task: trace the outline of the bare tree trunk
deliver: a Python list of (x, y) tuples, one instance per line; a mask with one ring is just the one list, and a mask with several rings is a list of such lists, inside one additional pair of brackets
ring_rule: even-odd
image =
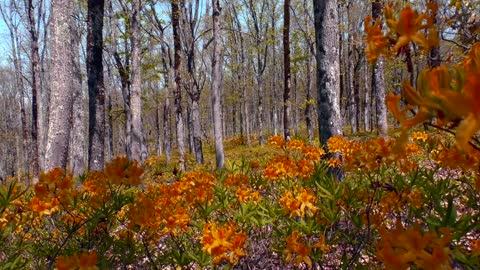
[(214, 136), (216, 159), (216, 169), (223, 169), (225, 165), (224, 149), (223, 144), (222, 121), (221, 94), (222, 89), (221, 80), (221, 49), (222, 51), (221, 42), (221, 22), (220, 15), (221, 11), (220, 4), (220, 0), (212, 0), (212, 10), (213, 32), (213, 47), (212, 70), (212, 90), (211, 94), (213, 114)]
[[(38, 101), (39, 93), (38, 94), (39, 72), (39, 59), (38, 38), (38, 34), (36, 30), (35, 15), (34, 13), (33, 0), (25, 0), (27, 1), (26, 5), (29, 23), (30, 42), (31, 60), (31, 69), (32, 77), (31, 81), (32, 89), (32, 128), (31, 132), (32, 140), (32, 162), (33, 184), (37, 183), (40, 168), (39, 159), (39, 142), (46, 132), (43, 128), (44, 121), (40, 121), (38, 121), (44, 119), (43, 115), (39, 116), (38, 112), (41, 111), (41, 105)], [(39, 130), (39, 122), (40, 122), (40, 130)]]
[(69, 136), (72, 125), (72, 121), (73, 89), (71, 89), (72, 74), (73, 66), (71, 53), (72, 53), (70, 26), (73, 15), (73, 2), (69, 0), (52, 0), (52, 16), (51, 26), (52, 32), (52, 41), (51, 45), (52, 55), (52, 61), (51, 104), (49, 122), (49, 133), (46, 151), (46, 170), (50, 170), (56, 167), (60, 167), (66, 169), (68, 160), (69, 140)]
[(309, 144), (312, 144), (314, 139), (313, 122), (312, 118), (313, 116), (313, 103), (312, 105), (313, 100), (312, 93), (312, 74), (313, 72), (312, 57), (309, 57), (307, 61), (306, 87), (306, 98), (305, 117)]
[(103, 170), (105, 162), (105, 93), (103, 69), (103, 32), (104, 0), (88, 1), (87, 44), (87, 73), (88, 77), (89, 111), (88, 154), (88, 170), (93, 171), (98, 171)]
[(142, 82), (141, 79), (141, 57), (140, 53), (141, 47), (141, 38), (140, 34), (141, 30), (140, 22), (141, 0), (132, 0), (132, 12), (133, 12), (131, 20), (131, 47), (132, 51), (131, 64), (131, 97), (132, 124), (132, 128), (131, 130), (132, 134), (131, 159), (141, 161), (145, 160), (147, 158), (147, 154), (145, 150), (145, 146), (143, 144), (144, 140), (144, 136), (142, 120), (142, 110), (141, 87)]
[(364, 128), (366, 132), (370, 132), (371, 130), (371, 94), (369, 70), (369, 65), (365, 63), (364, 68), (364, 79), (365, 85), (364, 96), (365, 94), (364, 103), (365, 101), (364, 110)]
[[(375, 64), (372, 71), (372, 88), (374, 88), (377, 117), (377, 124), (378, 132), (381, 137), (386, 137), (388, 136), (387, 132), (388, 128), (387, 123), (387, 110), (385, 102), (385, 95), (384, 68), (383, 59), (384, 58), (380, 57)], [(374, 20), (380, 18), (383, 4), (380, 0), (372, 1), (372, 16)]]
[(164, 146), (167, 164), (168, 163), (170, 162), (171, 154), (171, 144), (170, 113), (171, 113), (170, 106), (170, 98), (168, 92), (168, 87), (166, 87), (166, 94), (165, 101), (163, 109), (163, 120), (164, 140)]
[[(247, 93), (247, 86), (246, 55), (244, 42), (244, 38), (240, 33), (239, 37), (240, 41), (240, 46), (239, 57), (241, 65), (241, 69), (239, 75), (238, 73), (239, 83), (241, 80), (241, 86), (242, 100), (241, 98), (243, 113), (243, 123), (241, 123), (244, 127), (247, 143), (249, 147), (251, 144), (250, 132), (251, 132), (250, 122), (248, 98)], [(239, 20), (235, 6), (233, 6), (234, 17), (237, 29), (241, 34), (242, 30), (242, 26)]]
[[(290, 27), (290, 0), (284, 0), (284, 15), (283, 38), (283, 49), (284, 71), (284, 84), (283, 105), (283, 109), (284, 113), (283, 117), (284, 127), (284, 136), (285, 140), (290, 140), (291, 132), (290, 116), (291, 112), (291, 79), (290, 56), (290, 33), (289, 35)], [(275, 91), (275, 89), (272, 90)]]
[(82, 71), (80, 65), (80, 44), (81, 38), (80, 27), (72, 19), (71, 21), (70, 29), (72, 36), (72, 51), (71, 56), (72, 58), (73, 70), (71, 86), (73, 94), (73, 125), (70, 136), (70, 148), (69, 159), (72, 173), (76, 176), (82, 174), (85, 170), (86, 165), (85, 158), (85, 127), (84, 123), (85, 117), (84, 101), (82, 85)]
[(204, 161), (202, 144), (201, 135), (200, 109), (199, 102), (199, 95), (198, 97), (192, 98), (192, 106), (191, 111), (192, 109), (192, 116), (191, 114), (192, 120), (192, 131), (193, 147), (195, 158), (197, 163), (202, 164), (203, 164)]
[[(441, 65), (440, 50), (440, 48), (438, 47), (433, 47), (430, 51), (429, 55), (428, 62), (429, 67), (437, 67)], [(434, 27), (437, 27), (438, 19), (439, 19), (439, 15), (438, 11), (434, 14), (432, 14), (433, 18), (433, 23)], [(429, 0), (429, 3), (436, 4), (438, 5), (437, 0)]]
[(181, 96), (182, 83), (181, 72), (181, 53), (180, 24), (179, 20), (180, 16), (180, 10), (178, 0), (171, 0), (172, 14), (172, 23), (174, 43), (174, 70), (175, 84), (173, 93), (174, 95), (175, 117), (176, 121), (177, 145), (179, 154), (179, 162), (180, 170), (185, 170), (185, 151), (184, 126), (182, 113)]
[(314, 14), (315, 26), (316, 48), (317, 70), (317, 88), (318, 92), (317, 103), (320, 143), (325, 146), (329, 138), (333, 136), (342, 134), (342, 122), (340, 114), (339, 101), (340, 80), (339, 49), (338, 39), (339, 27), (337, 4), (337, 0), (325, 0), (323, 1), (314, 1)]

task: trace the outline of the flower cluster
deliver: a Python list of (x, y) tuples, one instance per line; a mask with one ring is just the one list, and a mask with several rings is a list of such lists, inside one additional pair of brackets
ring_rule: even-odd
[(56, 261), (56, 269), (59, 270), (96, 270), (100, 269), (96, 265), (98, 257), (96, 251), (89, 252), (85, 251), (80, 254), (75, 254), (71, 256), (59, 256)]
[(105, 174), (109, 181), (113, 184), (120, 184), (137, 186), (141, 184), (141, 177), (144, 171), (144, 169), (138, 166), (137, 161), (131, 161), (124, 157), (115, 157), (111, 163), (106, 163)]
[(247, 236), (244, 232), (238, 232), (235, 223), (229, 223), (222, 226), (218, 227), (216, 223), (206, 223), (203, 228), (203, 234), (201, 239), (202, 251), (206, 252), (210, 255), (214, 256), (213, 263), (218, 264), (225, 260), (235, 265), (241, 257), (245, 256), (244, 246)]
[(293, 192), (287, 190), (282, 198), (280, 199), (280, 203), (284, 208), (290, 216), (297, 216), (303, 218), (308, 214), (309, 216), (313, 216), (318, 209), (315, 205), (317, 201), (317, 198), (311, 190), (303, 188), (299, 190), (296, 186)]
[(299, 236), (299, 232), (295, 230), (292, 232), (291, 236), (287, 237), (286, 240), (287, 245), (283, 252), (286, 256), (286, 261), (289, 262), (294, 258), (293, 262), (297, 265), (303, 263), (307, 264), (311, 269), (312, 265), (312, 260), (309, 255), (312, 253), (312, 249), (319, 249), (323, 251), (329, 250), (328, 249), (324, 242), (324, 236), (322, 235), (318, 238), (314, 244), (310, 245), (306, 241), (302, 240), (299, 241), (300, 237)]
[(422, 269), (451, 269), (450, 262), (450, 250), (448, 246), (452, 238), (450, 231), (444, 227), (440, 229), (442, 236), (435, 232), (426, 232), (422, 233), (416, 225), (405, 229), (400, 222), (397, 222), (397, 227), (389, 231), (384, 228), (380, 229), (380, 235), (381, 239), (376, 246), (377, 252), (377, 258), (385, 264), (386, 268), (391, 269), (408, 269), (412, 264)]
[[(396, 53), (411, 42), (414, 42), (425, 50), (428, 50), (433, 47), (438, 47), (439, 42), (438, 35), (434, 27), (433, 23), (437, 8), (437, 4), (428, 4), (428, 12), (420, 14), (416, 11), (408, 4), (400, 13), (398, 20), (394, 18), (391, 6), (385, 6), (385, 18), (390, 31), (385, 35), (383, 35), (382, 26), (382, 21), (378, 18), (373, 25), (371, 23), (373, 19), (370, 16), (365, 19), (365, 31), (367, 35), (366, 39), (367, 45), (366, 49), (367, 57), (370, 62), (375, 62), (380, 55), (389, 56)], [(428, 29), (428, 36), (423, 32)]]

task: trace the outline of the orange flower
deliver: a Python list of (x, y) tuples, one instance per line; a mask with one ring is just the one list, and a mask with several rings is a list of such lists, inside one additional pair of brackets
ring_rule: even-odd
[(315, 214), (318, 209), (315, 205), (318, 199), (314, 195), (312, 191), (307, 189), (303, 188), (299, 191), (296, 187), (294, 192), (287, 190), (284, 195), (280, 200), (280, 204), (286, 209), (290, 216), (298, 216), (302, 218), (306, 216), (307, 212), (311, 216)]
[(286, 249), (282, 252), (287, 255), (286, 260), (288, 262), (290, 262), (294, 254), (295, 254), (294, 264), (298, 265), (302, 263), (306, 263), (309, 267), (312, 267), (312, 261), (310, 257), (311, 251), (311, 247), (307, 246), (308, 245), (304, 242), (300, 243), (298, 241), (299, 235), (298, 231), (293, 231), (291, 236), (287, 237), (286, 240), (287, 244)]
[(244, 185), (248, 183), (248, 176), (245, 175), (240, 173), (231, 173), (226, 179), (224, 183), (225, 186), (239, 186)]
[(246, 238), (246, 234), (242, 232), (236, 232), (236, 225), (233, 223), (226, 224), (218, 228), (215, 223), (206, 223), (203, 229), (203, 234), (201, 240), (202, 246), (202, 250), (215, 257), (213, 261), (214, 264), (219, 264), (223, 259), (228, 260), (232, 264), (236, 264), (240, 257), (244, 256), (243, 246), (244, 246)]
[(98, 258), (96, 251), (87, 252), (85, 251), (80, 254), (82, 255), (75, 254), (71, 256), (59, 256), (56, 261), (56, 268), (59, 270), (70, 270), (74, 269), (83, 270), (98, 270), (98, 267), (96, 265)]
[(281, 136), (272, 136), (268, 138), (267, 142), (268, 144), (276, 146), (280, 148), (284, 146), (285, 145), (285, 141), (283, 137)]
[(389, 45), (388, 41), (384, 35), (382, 29), (381, 25), (382, 21), (377, 19), (373, 25), (371, 25), (372, 17), (369, 16), (365, 18), (364, 26), (365, 24), (365, 31), (367, 35), (366, 40), (367, 44), (366, 49), (366, 53), (368, 61), (372, 62), (376, 61), (381, 54), (388, 55), (388, 45)]
[(106, 164), (105, 174), (108, 179), (114, 184), (137, 185), (141, 185), (141, 176), (145, 170), (143, 168), (139, 167), (137, 161), (130, 161), (125, 157), (115, 157), (112, 162)]
[(237, 196), (240, 202), (244, 203), (248, 201), (248, 200), (252, 200), (255, 204), (259, 201), (260, 195), (258, 191), (254, 191), (250, 189), (246, 188), (238, 188), (236, 192), (236, 196)]
[(267, 164), (265, 170), (265, 178), (272, 180), (281, 180), (287, 178), (293, 178), (296, 176), (295, 172), (296, 168), (295, 167), (295, 163), (290, 157), (286, 156), (279, 156), (274, 158), (269, 162)]
[[(434, 44), (438, 41), (432, 38), (429, 42), (426, 37), (421, 31), (432, 27), (432, 21), (427, 14), (423, 14), (419, 15), (417, 11), (412, 10), (411, 6), (409, 4), (401, 11), (399, 20), (397, 21), (393, 19), (391, 8), (389, 6), (385, 7), (385, 14), (387, 21), (387, 23), (391, 30), (395, 32), (398, 36), (398, 40), (393, 49), (394, 52), (406, 45), (411, 41), (415, 42), (419, 45), (425, 48), (429, 48), (438, 44)], [(434, 36), (432, 33), (432, 37)]]
[(397, 221), (397, 227), (388, 232), (384, 227), (380, 231), (381, 240), (377, 245), (377, 258), (384, 263), (386, 268), (391, 269), (407, 269), (413, 264), (423, 269), (451, 269), (450, 264), (450, 251), (448, 246), (451, 239), (451, 235), (448, 229), (444, 228), (440, 229), (443, 235), (440, 238), (437, 233), (427, 232), (421, 233), (416, 226), (404, 229), (401, 223)]

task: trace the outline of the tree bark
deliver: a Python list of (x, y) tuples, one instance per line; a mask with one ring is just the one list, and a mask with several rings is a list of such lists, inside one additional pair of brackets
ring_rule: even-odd
[(147, 157), (147, 153), (143, 144), (145, 139), (143, 129), (142, 117), (141, 80), (141, 57), (140, 53), (141, 47), (141, 35), (140, 37), (141, 29), (140, 22), (141, 0), (132, 0), (132, 14), (130, 30), (131, 30), (131, 84), (131, 102), (130, 102), (132, 114), (132, 125), (131, 130), (132, 134), (131, 155), (131, 159), (141, 161), (145, 160)]
[(180, 26), (179, 17), (180, 19), (180, 13), (179, 2), (184, 0), (171, 0), (172, 16), (172, 22), (174, 45), (174, 72), (175, 82), (173, 94), (174, 94), (175, 118), (176, 122), (177, 144), (179, 155), (179, 162), (180, 170), (185, 170), (185, 147), (184, 128), (182, 106), (181, 101), (182, 103), (181, 89), (182, 89), (181, 66), (181, 51)]
[[(284, 15), (283, 38), (284, 78), (283, 108), (284, 114), (283, 113), (284, 130), (284, 136), (285, 140), (290, 140), (291, 132), (290, 113), (291, 115), (291, 79), (290, 56), (290, 33), (289, 35), (290, 27), (290, 0), (284, 0)], [(275, 89), (272, 90), (275, 91)]]
[[(28, 28), (30, 35), (31, 70), (32, 78), (31, 77), (32, 95), (32, 127), (31, 131), (32, 141), (32, 162), (33, 184), (37, 183), (40, 168), (39, 159), (39, 141), (42, 142), (43, 134), (46, 133), (43, 127), (44, 121), (43, 122), (44, 116), (40, 114), (40, 120), (38, 112), (42, 112), (41, 104), (38, 99), (39, 95), (38, 91), (39, 77), (39, 58), (38, 37), (38, 33), (36, 29), (35, 17), (33, 4), (33, 0), (27, 0), (26, 6), (29, 24), (28, 23)], [(39, 121), (40, 123), (40, 130), (39, 130)]]
[[(440, 50), (440, 48), (438, 47), (434, 47), (430, 50), (429, 54), (428, 63), (429, 67), (437, 67), (441, 65)], [(433, 17), (433, 25), (436, 29), (437, 28), (438, 18), (439, 20), (439, 15), (438, 10), (435, 14), (431, 14)], [(438, 4), (437, 0), (429, 0), (429, 3), (435, 4), (439, 5)]]
[(51, 46), (52, 54), (52, 61), (51, 104), (49, 122), (49, 133), (46, 150), (46, 159), (45, 166), (47, 171), (51, 170), (56, 167), (60, 167), (66, 169), (68, 160), (69, 140), (69, 136), (72, 125), (73, 90), (71, 87), (73, 64), (71, 60), (72, 56), (71, 33), (69, 28), (73, 15), (73, 2), (69, 0), (52, 0), (51, 34), (52, 40)]
[[(372, 71), (372, 87), (375, 94), (376, 111), (377, 117), (377, 122), (378, 134), (382, 137), (386, 138), (388, 136), (387, 131), (388, 131), (387, 120), (387, 109), (385, 101), (386, 95), (385, 91), (384, 72), (384, 63), (383, 57), (380, 57), (375, 64)], [(372, 1), (372, 16), (374, 20), (380, 18), (383, 5), (380, 0)]]
[(99, 171), (104, 169), (105, 159), (105, 93), (103, 69), (103, 32), (104, 0), (93, 0), (88, 2), (87, 23), (87, 77), (88, 75), (89, 117), (88, 146), (88, 170), (93, 171)]
[(214, 136), (216, 159), (216, 169), (223, 169), (225, 165), (224, 149), (223, 144), (222, 121), (221, 94), (222, 89), (221, 80), (221, 49), (222, 51), (221, 42), (221, 20), (220, 15), (221, 11), (220, 4), (220, 0), (212, 0), (212, 10), (213, 32), (213, 47), (212, 70), (212, 94), (211, 92), (213, 114)]
[(339, 26), (337, 4), (337, 0), (314, 0), (314, 10), (317, 68), (317, 89), (318, 93), (317, 102), (320, 142), (324, 147), (331, 136), (342, 134), (342, 122), (340, 114), (339, 101), (340, 80), (339, 49), (339, 38), (338, 40)]
[(81, 39), (80, 26), (76, 24), (74, 20), (71, 20), (70, 30), (72, 37), (72, 51), (71, 55), (72, 59), (73, 71), (71, 84), (71, 88), (73, 93), (73, 119), (72, 128), (70, 136), (70, 148), (69, 159), (72, 173), (77, 176), (85, 172), (86, 166), (85, 157), (85, 127), (84, 123), (85, 117), (84, 99), (82, 86), (83, 82), (82, 79), (82, 72), (80, 64), (80, 45)]

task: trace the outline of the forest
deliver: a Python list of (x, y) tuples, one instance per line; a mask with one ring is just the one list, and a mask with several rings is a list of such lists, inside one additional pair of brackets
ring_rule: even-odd
[(0, 116), (0, 269), (448, 269), (480, 269), (480, 1), (444, 0), (399, 1), (385, 0), (23, 0), (0, 0), (0, 103), (4, 109)]

